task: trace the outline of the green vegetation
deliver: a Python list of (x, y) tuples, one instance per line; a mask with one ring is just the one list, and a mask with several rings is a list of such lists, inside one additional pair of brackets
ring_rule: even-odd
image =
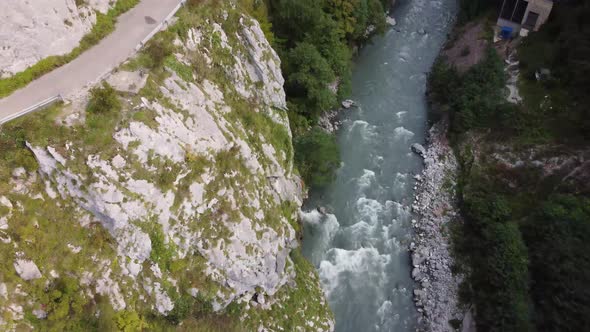
[(433, 69), (430, 76), (430, 91), (433, 100), (443, 105), (445, 112), (450, 114), (453, 133), (462, 133), (472, 129), (481, 128), (498, 128), (510, 125), (510, 121), (504, 122), (504, 112), (510, 109), (506, 102), (502, 102), (503, 98), (503, 87), (505, 83), (505, 78), (502, 61), (494, 49), (490, 47), (484, 60), (470, 69), (461, 78), (456, 70), (448, 65), (442, 60), (438, 60)]
[(117, 112), (121, 110), (121, 103), (118, 98), (116, 91), (107, 83), (103, 81), (102, 86), (93, 87), (90, 91), (90, 99), (88, 103), (86, 108), (87, 112), (95, 114)]
[[(552, 156), (571, 157), (570, 149), (578, 151), (587, 149), (590, 129), (590, 100), (587, 92), (590, 67), (587, 62), (590, 38), (586, 17), (590, 11), (590, 0), (556, 4), (550, 21), (539, 32), (530, 34), (517, 49), (522, 72), (518, 88), (525, 101), (515, 106), (505, 102), (503, 65), (496, 51), (491, 48), (483, 61), (461, 75), (441, 59), (435, 64), (429, 79), (430, 100), (433, 105), (433, 116), (447, 118), (450, 122), (450, 137), (460, 161), (461, 171), (458, 188), (464, 224), (455, 230), (454, 241), (459, 270), (467, 273), (468, 277), (461, 290), (462, 299), (476, 306), (478, 331), (578, 331), (586, 329), (590, 322), (590, 293), (590, 261), (586, 254), (590, 249), (590, 203), (587, 184), (578, 184), (565, 179), (563, 174), (546, 175), (539, 167), (508, 167), (493, 156), (509, 157), (525, 155), (527, 151), (536, 151), (548, 159)], [(487, 1), (467, 1), (462, 4), (474, 10), (464, 12), (467, 20), (473, 18), (485, 11)], [(551, 75), (539, 81), (534, 76), (540, 68), (548, 68)]]
[(468, 259), (472, 272), (469, 278), (469, 284), (465, 285), (462, 295), (474, 303), (477, 309), (477, 325), (487, 331), (530, 331), (530, 323), (528, 297), (528, 261), (527, 250), (523, 241), (517, 224), (512, 222), (514, 213), (506, 197), (496, 192), (499, 188), (495, 187), (479, 174), (472, 174), (470, 178), (463, 177), (468, 184), (463, 189), (463, 200), (462, 210), (465, 223), (461, 236), (457, 236), (456, 245), (459, 249), (461, 256)]
[(590, 199), (583, 197), (577, 197), (570, 195), (553, 195), (543, 205), (541, 210), (535, 213), (523, 226), (523, 232), (530, 254), (530, 269), (535, 278), (531, 288), (531, 294), (536, 306), (535, 324), (539, 330), (543, 329), (549, 331), (581, 331), (590, 325), (590, 290), (587, 285), (590, 278), (590, 260), (588, 256), (590, 233)]
[[(172, 43), (173, 37), (173, 33), (168, 31), (163, 32), (159, 33), (150, 40), (145, 47), (143, 52), (148, 55), (149, 62), (148, 67), (153, 69), (162, 67), (162, 66), (167, 58), (169, 62), (174, 61), (169, 56), (173, 51), (174, 47)], [(179, 66), (171, 62), (172, 66), (173, 65), (172, 69), (174, 70)]]
[(296, 274), (295, 283), (295, 287), (285, 286), (274, 296), (282, 300), (272, 305), (269, 310), (249, 310), (247, 319), (243, 322), (248, 331), (256, 330), (262, 321), (267, 326), (274, 327), (274, 329), (283, 329), (286, 331), (296, 331), (298, 326), (309, 326), (307, 322), (314, 322), (314, 331), (320, 327), (324, 330), (328, 330), (328, 326), (325, 322), (325, 318), (332, 318), (332, 314), (322, 298), (318, 296), (314, 297), (308, 295), (322, 293), (317, 275), (314, 266), (307, 261), (299, 249), (292, 250), (290, 257), (293, 261)]
[(96, 22), (91, 31), (82, 38), (79, 45), (66, 55), (58, 56), (51, 56), (41, 60), (24, 71), (20, 72), (9, 78), (0, 79), (0, 98), (7, 96), (16, 90), (23, 87), (37, 78), (49, 72), (70, 62), (91, 47), (95, 45), (114, 30), (117, 17), (134, 7), (140, 0), (117, 0), (115, 6), (108, 11), (106, 15), (96, 11)]
[(118, 312), (117, 312), (114, 319), (117, 327), (119, 331), (126, 332), (134, 332), (141, 331), (148, 326), (139, 316), (136, 311), (123, 310)]
[(335, 171), (339, 166), (340, 160), (338, 148), (334, 137), (320, 129), (316, 127), (308, 132), (297, 138), (295, 142), (295, 160), (302, 175), (305, 181), (321, 188), (331, 184), (334, 179)]
[[(584, 0), (576, 0), (565, 3), (556, 4), (550, 19), (539, 32), (530, 35), (519, 48), (519, 59), (521, 63), (522, 73), (526, 80), (522, 85), (523, 92), (529, 101), (527, 109), (536, 126), (550, 133), (550, 139), (565, 142), (587, 141), (590, 137), (590, 95), (587, 90), (590, 85), (590, 64), (587, 60), (590, 56), (590, 21), (586, 18), (590, 10), (590, 1)], [(550, 69), (550, 76), (539, 84), (535, 84), (535, 72), (542, 68)], [(540, 100), (545, 97), (545, 102), (532, 102)]]
[[(502, 0), (460, 0), (459, 3), (460, 7), (458, 17), (458, 23), (463, 24), (476, 19), (481, 16), (495, 9), (499, 9), (502, 4)], [(498, 14), (494, 10), (494, 15)]]
[(291, 72), (286, 81), (285, 88), (291, 102), (296, 105), (295, 109), (307, 119), (317, 119), (324, 111), (335, 105), (336, 101), (336, 96), (328, 87), (335, 79), (334, 73), (330, 68), (329, 64), (326, 60), (312, 44), (304, 42), (298, 44), (295, 48), (291, 49), (287, 55), (286, 71)]
[[(322, 113), (337, 106), (337, 101), (350, 93), (352, 46), (364, 44), (368, 39), (367, 29), (372, 25), (375, 34), (384, 31), (385, 25), (384, 11), (389, 7), (389, 0), (269, 0), (267, 5), (271, 24), (263, 24), (263, 27), (272, 26), (274, 45), (282, 61), (283, 74), (286, 80), (285, 87), (287, 95), (291, 128), (296, 140), (301, 142), (296, 150), (296, 165), (306, 180), (309, 187), (324, 187), (333, 178), (339, 164), (338, 155), (334, 141), (318, 135), (314, 127)], [(327, 148), (330, 152), (328, 156), (313, 154), (325, 152)], [(315, 139), (321, 146), (313, 147)]]

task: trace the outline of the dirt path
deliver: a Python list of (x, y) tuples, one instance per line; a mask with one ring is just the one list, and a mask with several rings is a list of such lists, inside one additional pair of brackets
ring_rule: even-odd
[(448, 62), (456, 67), (459, 72), (464, 72), (471, 67), (479, 62), (485, 55), (485, 50), (489, 44), (487, 40), (485, 40), (484, 33), (485, 25), (481, 22), (477, 22), (475, 23), (469, 23), (458, 32), (459, 38), (453, 41), (450, 47), (444, 50), (442, 54), (445, 56)]

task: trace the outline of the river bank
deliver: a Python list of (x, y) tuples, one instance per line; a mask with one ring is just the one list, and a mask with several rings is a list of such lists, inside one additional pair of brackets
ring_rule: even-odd
[(419, 330), (437, 332), (457, 330), (465, 317), (465, 310), (459, 307), (458, 289), (462, 279), (462, 275), (455, 275), (452, 270), (454, 262), (451, 252), (451, 224), (461, 222), (455, 189), (458, 172), (458, 163), (446, 137), (447, 127), (447, 122), (443, 120), (433, 125), (428, 134), (426, 148), (416, 143), (411, 148), (424, 159), (424, 168), (421, 174), (414, 176), (417, 182), (416, 189), (416, 195), (411, 209), (421, 217), (417, 220), (412, 220), (414, 231), (414, 238), (409, 247), (411, 253), (412, 277), (416, 282), (416, 287), (413, 291), (415, 304), (420, 315), (418, 319)]

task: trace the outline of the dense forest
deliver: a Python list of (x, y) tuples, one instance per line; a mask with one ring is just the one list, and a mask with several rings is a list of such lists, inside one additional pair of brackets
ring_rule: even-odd
[(297, 166), (308, 186), (320, 188), (332, 182), (335, 172), (339, 165), (339, 155), (334, 136), (314, 127), (322, 113), (337, 106), (337, 102), (350, 93), (352, 50), (366, 41), (372, 34), (382, 32), (385, 27), (385, 10), (389, 8), (390, 0), (267, 0), (267, 7), (273, 34), (274, 46), (281, 58), (289, 109), (289, 116), (294, 137), (295, 155)]
[[(503, 62), (496, 50), (490, 47), (483, 61), (461, 74), (442, 59), (437, 62), (430, 76), (430, 98), (437, 115), (448, 118), (450, 123), (449, 135), (461, 164), (458, 189), (464, 224), (455, 228), (454, 241), (459, 269), (469, 275), (461, 290), (464, 303), (474, 303), (479, 331), (587, 331), (590, 327), (590, 222), (590, 190), (587, 177), (575, 178), (558, 170), (548, 176), (545, 171), (550, 165), (539, 167), (508, 167), (499, 165), (497, 157), (522, 156), (528, 153), (544, 154), (549, 157), (543, 160), (578, 160), (574, 155), (584, 156), (590, 147), (590, 61), (590, 0), (557, 2), (548, 22), (537, 32), (524, 39), (517, 49), (521, 73), (519, 88), (525, 101), (515, 105), (504, 101), (504, 85), (506, 81)], [(463, 1), (459, 24), (494, 14), (498, 1)], [(534, 74), (541, 68), (549, 69), (551, 76), (538, 81)]]

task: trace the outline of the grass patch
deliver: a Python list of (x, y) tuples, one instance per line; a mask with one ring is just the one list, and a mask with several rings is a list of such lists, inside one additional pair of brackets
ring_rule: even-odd
[(177, 73), (177, 75), (187, 82), (194, 82), (193, 75), (193, 71), (191, 67), (182, 63), (176, 59), (175, 55), (171, 55), (166, 57), (164, 61), (164, 65), (172, 70)]

